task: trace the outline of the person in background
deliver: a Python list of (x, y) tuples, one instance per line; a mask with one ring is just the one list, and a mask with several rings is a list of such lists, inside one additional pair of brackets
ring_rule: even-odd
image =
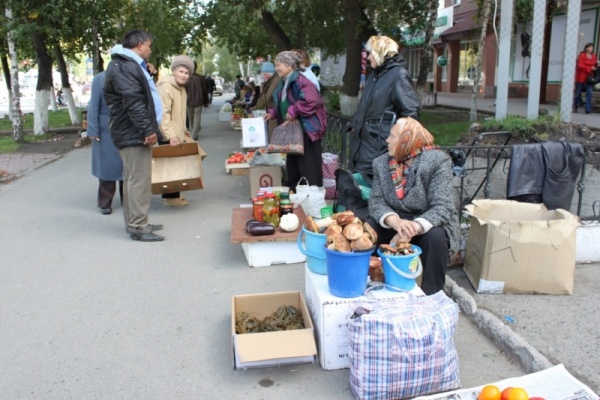
[(324, 94), (324, 90), (325, 90), (323, 86), (320, 82), (319, 78), (321, 71), (320, 66), (317, 64), (312, 64), (310, 67), (310, 69), (317, 78), (317, 79), (319, 83), (319, 90), (322, 95)]
[(184, 90), (187, 94), (187, 109), (188, 129), (191, 133), (191, 137), (195, 140), (198, 140), (201, 128), (201, 120), (203, 107), (208, 107), (209, 103), (209, 94), (207, 82), (203, 76), (196, 73), (197, 64), (194, 60), (193, 65), (194, 70), (188, 80)]
[[(92, 79), (91, 96), (87, 108), (87, 136), (91, 140), (92, 154), (91, 160), (93, 176), (97, 177), (99, 181), (97, 204), (102, 215), (108, 215), (112, 213), (112, 203), (118, 183), (121, 203), (123, 203), (123, 163), (110, 135), (109, 126), (109, 111), (102, 90), (105, 79), (105, 73), (103, 70)], [(111, 50), (111, 55), (122, 51), (122, 45), (116, 45)]]
[(387, 153), (375, 158), (372, 164), (374, 173), (373, 185), (369, 201), (369, 223), (378, 233), (377, 245), (390, 243), (409, 242), (421, 248), (422, 252), (420, 257), (423, 267), (422, 289), (427, 296), (443, 290), (450, 251), (457, 248), (458, 238), (458, 218), (453, 194), (451, 162), (450, 156), (435, 145), (433, 136), (417, 121), (408, 117), (399, 119), (386, 139)]
[(585, 113), (587, 114), (591, 113), (593, 86), (592, 84), (587, 84), (587, 78), (596, 73), (599, 63), (597, 57), (594, 53), (594, 47), (592, 43), (587, 43), (578, 56), (576, 64), (575, 83), (575, 95), (573, 108), (573, 112), (577, 113), (579, 105), (583, 105), (582, 96), (582, 92), (585, 86), (586, 95), (585, 108)]
[[(260, 70), (262, 82), (261, 94), (257, 97), (256, 102), (253, 107), (254, 110), (264, 110), (266, 113), (270, 109), (275, 107), (275, 101), (273, 97), (273, 92), (278, 85), (281, 79), (278, 74), (275, 73), (275, 67), (273, 63), (269, 62), (264, 62), (262, 65)], [(277, 121), (273, 119), (267, 122), (269, 134), (277, 125)]]
[(420, 106), (413, 87), (413, 83), (406, 66), (406, 61), (400, 53), (398, 44), (387, 36), (372, 36), (368, 41), (365, 47), (368, 54), (368, 59), (373, 71), (367, 76), (365, 86), (356, 112), (349, 125), (350, 137), (350, 159), (353, 164), (352, 171), (365, 174), (369, 179), (372, 175), (372, 161), (380, 155), (386, 153), (386, 140), (390, 133), (390, 122), (392, 118), (384, 115), (386, 111), (392, 112), (397, 118), (408, 117), (418, 119)]
[(309, 67), (311, 63), (310, 57), (306, 51), (302, 49), (294, 49), (291, 51), (296, 51), (301, 56), (302, 60), (301, 66), (303, 70), (300, 72), (315, 85), (318, 91), (320, 91), (320, 84), (318, 78), (314, 73)]
[(241, 99), (241, 91), (244, 87), (246, 85), (245, 81), (242, 79), (240, 74), (236, 75), (236, 81), (234, 85), (235, 99), (233, 100), (237, 100)]
[(163, 224), (148, 224), (148, 213), (150, 205), (151, 189), (152, 148), (162, 137), (159, 126), (162, 119), (162, 107), (159, 95), (153, 80), (147, 69), (147, 63), (151, 54), (152, 36), (146, 31), (135, 29), (126, 33), (122, 41), (123, 49), (121, 53), (113, 54), (106, 71), (103, 92), (109, 111), (109, 127), (112, 139), (123, 161), (123, 210), (126, 229), (132, 239), (145, 242), (163, 241), (164, 237), (153, 232), (163, 229)]
[(213, 92), (215, 91), (216, 85), (215, 81), (214, 80), (210, 75), (206, 75), (205, 79), (206, 79), (208, 95), (208, 104), (210, 105), (212, 104), (213, 96)]
[(322, 163), (322, 147), (321, 140), (326, 131), (327, 121), (324, 103), (315, 85), (301, 73), (301, 68), (302, 59), (296, 51), (285, 51), (278, 54), (275, 60), (276, 70), (281, 79), (279, 84), (273, 93), (274, 105), (264, 117), (267, 121), (273, 119), (277, 120), (278, 124), (286, 124), (298, 118), (303, 131), (304, 141), (304, 155), (297, 155), (287, 154), (286, 159), (287, 181), (283, 184), (295, 192), (299, 180), (304, 176), (308, 181), (309, 185), (323, 186)]
[[(185, 55), (180, 55), (173, 58), (171, 65), (171, 74), (160, 79), (157, 84), (158, 91), (160, 95), (163, 111), (163, 117), (160, 127), (165, 140), (172, 146), (176, 146), (185, 141), (185, 136), (190, 137), (190, 132), (185, 129), (186, 115), (186, 104), (190, 105), (186, 90), (186, 85), (194, 73), (197, 64), (189, 57)], [(189, 204), (187, 200), (178, 192), (162, 194), (163, 202), (165, 206), (183, 207)]]

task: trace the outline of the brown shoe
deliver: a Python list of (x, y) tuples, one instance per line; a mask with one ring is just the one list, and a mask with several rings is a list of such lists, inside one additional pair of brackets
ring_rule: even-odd
[(189, 203), (185, 198), (181, 197), (177, 198), (170, 198), (164, 199), (163, 203), (164, 203), (165, 206), (180, 207), (187, 206)]

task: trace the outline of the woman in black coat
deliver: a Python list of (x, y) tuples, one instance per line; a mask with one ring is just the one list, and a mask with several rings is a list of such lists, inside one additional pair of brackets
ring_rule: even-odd
[(387, 152), (386, 140), (389, 135), (393, 114), (397, 118), (406, 117), (411, 117), (418, 120), (419, 114), (419, 104), (414, 89), (412, 80), (406, 68), (406, 61), (399, 52), (399, 47), (396, 42), (385, 36), (372, 36), (365, 46), (372, 71), (367, 77), (364, 90), (356, 113), (350, 124), (350, 156), (353, 163), (353, 171), (365, 174), (369, 177), (373, 176), (372, 163), (373, 159)]

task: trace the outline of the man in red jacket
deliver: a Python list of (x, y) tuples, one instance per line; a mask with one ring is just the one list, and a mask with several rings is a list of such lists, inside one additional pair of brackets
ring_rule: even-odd
[(187, 109), (188, 129), (190, 132), (193, 139), (198, 140), (201, 127), (202, 108), (209, 106), (208, 86), (205, 78), (197, 73), (196, 74), (197, 64), (198, 63), (194, 62), (194, 73), (190, 77), (186, 85), (187, 99)]

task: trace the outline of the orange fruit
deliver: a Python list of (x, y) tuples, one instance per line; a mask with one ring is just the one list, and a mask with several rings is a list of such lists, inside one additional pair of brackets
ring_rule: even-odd
[(478, 396), (478, 400), (500, 400), (501, 398), (501, 393), (498, 387), (494, 385), (488, 385), (484, 387), (483, 387), (481, 391)]
[(529, 397), (527, 393), (523, 388), (515, 387), (510, 390), (508, 394), (507, 400), (529, 400)]
[(508, 395), (512, 388), (513, 387), (506, 387), (501, 393), (501, 400), (508, 400)]

